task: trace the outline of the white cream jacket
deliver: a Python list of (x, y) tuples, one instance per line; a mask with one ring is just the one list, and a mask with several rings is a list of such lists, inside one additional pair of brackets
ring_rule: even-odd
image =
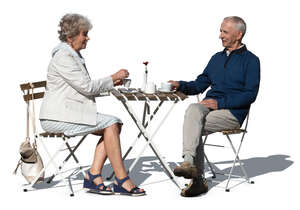
[(79, 56), (67, 43), (61, 43), (53, 50), (52, 55), (53, 56), (48, 67), (47, 78), (47, 84), (45, 93), (41, 107), (39, 119), (44, 119), (68, 122), (92, 125), (96, 125), (96, 117), (97, 109), (95, 99), (96, 96), (113, 88), (113, 82), (110, 76), (95, 80), (91, 80), (84, 64), (84, 59)]

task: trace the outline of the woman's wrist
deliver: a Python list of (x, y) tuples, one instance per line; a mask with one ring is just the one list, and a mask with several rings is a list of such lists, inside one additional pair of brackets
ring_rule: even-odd
[(112, 74), (114, 75), (111, 75), (113, 81), (116, 81), (121, 79), (115, 74)]

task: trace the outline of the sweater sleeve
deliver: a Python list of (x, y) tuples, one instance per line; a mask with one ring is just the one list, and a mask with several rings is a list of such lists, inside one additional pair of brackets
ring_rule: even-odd
[(202, 93), (211, 85), (211, 81), (208, 74), (210, 66), (211, 60), (210, 61), (204, 70), (203, 73), (197, 76), (196, 80), (187, 82), (188, 81), (179, 81), (179, 86), (178, 90), (182, 92), (187, 95), (196, 95), (200, 93)]
[(249, 107), (251, 103), (253, 103), (255, 100), (257, 96), (259, 88), (260, 78), (260, 63), (259, 59), (256, 57), (252, 59), (251, 59), (246, 66), (246, 72), (244, 89), (236, 93), (234, 93), (228, 94), (221, 98), (217, 99), (218, 105), (218, 109), (232, 109), (245, 107)]
[(113, 88), (113, 82), (111, 77), (110, 76), (94, 80), (91, 80), (87, 74), (80, 67), (74, 60), (75, 59), (71, 56), (65, 53), (61, 54), (63, 55), (58, 56), (58, 57), (53, 63), (57, 71), (57, 72), (63, 79), (66, 82), (75, 89), (82, 94), (87, 96), (98, 95), (99, 93), (107, 91)]

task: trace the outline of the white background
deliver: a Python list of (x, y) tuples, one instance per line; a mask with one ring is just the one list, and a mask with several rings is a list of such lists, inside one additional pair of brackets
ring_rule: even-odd
[[(1, 165), (1, 206), (13, 208), (47, 209), (64, 208), (82, 209), (87, 208), (153, 209), (157, 207), (180, 209), (185, 208), (280, 209), (289, 207), (296, 209), (299, 185), (299, 134), (298, 130), (299, 106), (299, 18), (299, 8), (294, 1), (238, 1), (154, 0), (150, 1), (142, 0), (79, 1), (75, 0), (69, 1), (56, 0), (48, 1), (10, 1), (0, 3), (1, 29), (1, 84)], [(21, 175), (13, 176), (11, 174), (19, 158), (18, 147), (25, 137), (25, 107), (19, 85), (24, 82), (45, 80), (47, 67), (53, 47), (58, 43), (57, 26), (61, 17), (68, 12), (80, 13), (88, 17), (94, 26), (89, 34), (91, 39), (88, 44), (87, 49), (82, 51), (89, 71), (92, 78), (104, 77), (113, 73), (121, 68), (128, 68), (133, 87), (140, 87), (142, 81), (143, 61), (149, 61), (149, 80), (159, 83), (170, 79), (192, 80), (202, 72), (211, 56), (216, 52), (222, 50), (221, 42), (218, 38), (220, 25), (224, 17), (232, 15), (242, 16), (247, 24), (247, 33), (243, 40), (249, 50), (258, 56), (261, 62), (261, 84), (258, 97), (251, 110), (249, 132), (244, 143), (241, 158), (249, 161), (252, 170), (250, 174), (256, 185), (244, 184), (232, 189), (230, 193), (226, 193), (218, 186), (210, 188), (209, 193), (204, 196), (189, 199), (179, 196), (179, 191), (172, 182), (168, 181), (166, 175), (153, 167), (157, 161), (153, 159), (153, 153), (148, 149), (144, 155), (146, 161), (142, 167), (143, 171), (132, 175), (134, 180), (147, 190), (147, 196), (140, 198), (92, 195), (80, 191), (71, 199), (67, 194), (65, 188), (56, 187), (23, 193), (19, 185), (26, 182)], [(185, 101), (178, 104), (155, 138), (155, 142), (168, 162), (177, 163), (181, 161), (182, 137), (182, 125), (184, 112), (189, 104), (196, 101), (195, 97), (191, 97)], [(122, 105), (112, 97), (96, 99), (99, 111), (119, 116), (125, 124), (121, 135), (123, 151), (127, 149), (136, 134), (137, 130)], [(90, 165), (92, 158), (93, 148), (98, 140), (90, 136), (77, 154), (84, 165)], [(229, 160), (231, 156), (222, 156), (218, 150), (213, 150), (208, 156), (222, 160)], [(217, 134), (213, 139), (226, 140)], [(76, 189), (80, 190), (82, 180), (79, 180)], [(183, 185), (186, 180), (180, 179)], [(138, 111), (141, 105), (136, 105)]]

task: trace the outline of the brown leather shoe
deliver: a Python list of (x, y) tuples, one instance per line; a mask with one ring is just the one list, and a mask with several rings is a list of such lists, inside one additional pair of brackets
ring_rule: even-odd
[(193, 178), (187, 187), (182, 190), (180, 195), (184, 197), (192, 197), (200, 195), (205, 193), (208, 192), (208, 186), (205, 178), (201, 176), (202, 177), (194, 178)]
[(188, 162), (184, 162), (179, 166), (177, 166), (174, 170), (174, 172), (175, 176), (187, 178), (186, 179), (196, 178), (197, 176), (197, 168), (194, 166), (190, 166), (192, 165)]

